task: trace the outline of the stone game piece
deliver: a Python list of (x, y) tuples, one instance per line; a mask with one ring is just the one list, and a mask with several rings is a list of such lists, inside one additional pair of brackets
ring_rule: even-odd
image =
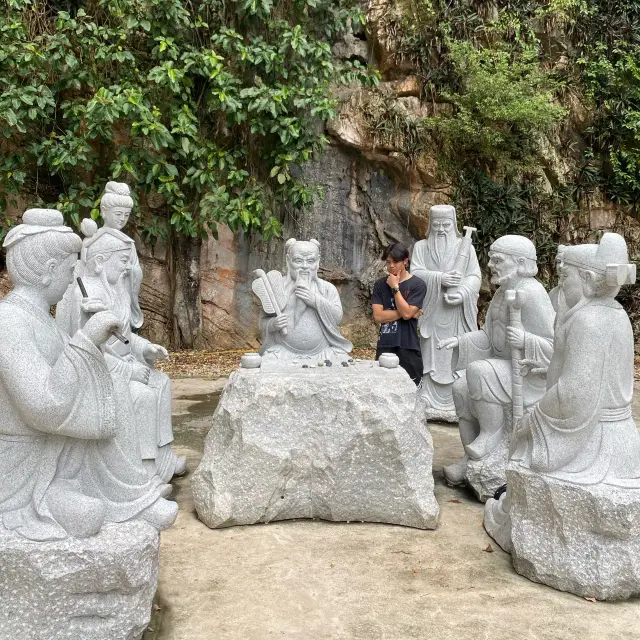
[[(461, 461), (444, 468), (445, 479), (452, 485), (468, 483), (483, 503), (507, 480), (505, 472), (512, 429), (514, 407), (527, 408), (536, 403), (544, 393), (545, 379), (538, 367), (529, 367), (519, 388), (520, 360), (546, 365), (553, 353), (553, 335), (554, 311), (548, 295), (543, 286), (535, 277), (537, 270), (536, 250), (532, 242), (523, 236), (508, 235), (500, 238), (491, 245), (489, 266), (492, 276), (491, 283), (499, 285), (489, 306), (485, 324), (482, 329), (439, 341), (438, 349), (454, 349), (454, 368), (461, 376), (453, 383), (453, 393), (465, 455)], [(519, 394), (513, 394), (514, 370)]]
[[(82, 227), (85, 238), (76, 272), (91, 299), (113, 311), (122, 322), (124, 335), (129, 344), (112, 337), (102, 348), (121, 402), (127, 405), (127, 411), (135, 415), (141, 459), (150, 476), (159, 475), (166, 483), (175, 475), (182, 475), (186, 470), (186, 459), (182, 456), (176, 456), (171, 447), (173, 436), (171, 416), (171, 382), (168, 376), (154, 368), (154, 362), (169, 357), (166, 349), (143, 338), (133, 331), (141, 326), (143, 319), (138, 298), (142, 275), (134, 241), (120, 230), (127, 224), (133, 205), (128, 186), (123, 183), (109, 182), (99, 205), (105, 225), (99, 229), (93, 220), (83, 220)], [(73, 282), (59, 306), (56, 321), (65, 332), (72, 334), (88, 320), (90, 314), (83, 312), (83, 291)]]
[(260, 323), (262, 338), (262, 367), (271, 363), (289, 363), (294, 360), (317, 362), (318, 366), (323, 366), (325, 361), (338, 362), (348, 359), (352, 344), (341, 335), (338, 327), (343, 315), (342, 307), (338, 291), (334, 285), (318, 277), (320, 257), (320, 246), (316, 240), (304, 241), (289, 239), (286, 244), (286, 276), (277, 271), (264, 272), (256, 269), (256, 279), (252, 285), (253, 290), (260, 299), (263, 311)]
[[(1, 631), (16, 628), (11, 637), (71, 637), (82, 616), (88, 626), (79, 637), (98, 640), (108, 637), (111, 629), (118, 629), (123, 637), (139, 638), (150, 615), (151, 599), (157, 577), (158, 557), (158, 530), (169, 527), (177, 516), (177, 504), (165, 500), (169, 487), (156, 475), (149, 477), (139, 460), (132, 416), (123, 411), (100, 347), (122, 328), (119, 318), (111, 311), (95, 310), (82, 328), (70, 336), (59, 329), (49, 311), (61, 299), (72, 280), (77, 256), (83, 241), (63, 224), (62, 214), (56, 210), (32, 209), (25, 212), (21, 224), (11, 229), (5, 239), (7, 269), (14, 288), (0, 303), (0, 474), (3, 480), (0, 496), (0, 620)], [(130, 580), (142, 591), (111, 595), (128, 580), (122, 574), (136, 566), (141, 575)], [(51, 568), (50, 583), (35, 584), (40, 566)], [(73, 556), (80, 564), (68, 564)], [(132, 554), (141, 556), (132, 564)]]
[(473, 227), (464, 227), (466, 232), (464, 238), (458, 230), (455, 207), (448, 205), (438, 205), (430, 208), (429, 229), (425, 239), (417, 242), (413, 248), (410, 272), (427, 283), (427, 291), (418, 325), (424, 370), (420, 394), (425, 402), (428, 419), (456, 422), (457, 417), (453, 396), (453, 384), (459, 375), (452, 369), (452, 351), (436, 349), (441, 340), (477, 330), (477, 306), (481, 280), (481, 273), (472, 241)]
[(507, 491), (498, 501), (490, 499), (485, 508), (485, 529), (512, 557), (515, 570), (530, 579), (580, 596), (616, 600), (640, 594), (640, 437), (631, 413), (634, 372), (634, 340), (631, 324), (624, 309), (615, 300), (621, 285), (635, 282), (635, 265), (629, 264), (625, 238), (615, 233), (604, 233), (599, 245), (590, 244), (564, 247), (559, 261), (561, 290), (565, 310), (555, 327), (555, 349), (547, 371), (546, 392), (519, 423), (507, 472)]

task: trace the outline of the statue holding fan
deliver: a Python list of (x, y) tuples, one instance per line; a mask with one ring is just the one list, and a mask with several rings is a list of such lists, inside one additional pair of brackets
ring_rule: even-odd
[(321, 361), (341, 362), (348, 359), (353, 345), (341, 335), (338, 327), (343, 315), (341, 302), (336, 286), (318, 277), (320, 254), (318, 240), (302, 241), (289, 239), (286, 244), (287, 275), (283, 276), (280, 272), (256, 270), (257, 279), (252, 284), (253, 291), (261, 300), (263, 311), (260, 324), (263, 343), (260, 352), (264, 362)]

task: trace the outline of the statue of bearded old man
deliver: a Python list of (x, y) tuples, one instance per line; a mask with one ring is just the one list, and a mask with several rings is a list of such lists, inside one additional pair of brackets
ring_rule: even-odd
[(282, 302), (281, 306), (276, 303), (277, 313), (266, 314), (259, 320), (263, 341), (260, 353), (263, 357), (262, 362), (290, 362), (294, 360), (304, 360), (340, 362), (348, 359), (353, 345), (340, 334), (339, 325), (343, 315), (341, 301), (336, 287), (318, 277), (320, 255), (319, 244), (316, 240), (304, 241), (289, 239), (286, 243), (286, 254), (287, 274), (283, 279), (278, 271), (263, 275), (263, 279), (269, 279), (268, 288)]
[(416, 243), (413, 250), (411, 264), (411, 273), (424, 281), (428, 287), (418, 325), (423, 363), (423, 376), (420, 394), (427, 402), (427, 418), (445, 420), (453, 422), (457, 420), (452, 392), (453, 383), (460, 376), (452, 370), (452, 352), (448, 350), (438, 350), (437, 345), (441, 340), (477, 330), (477, 305), (482, 275), (470, 237), (463, 239), (457, 228), (455, 207), (448, 205), (437, 205), (430, 209), (429, 231), (425, 239)]
[[(492, 274), (491, 283), (499, 285), (489, 306), (484, 327), (480, 330), (442, 340), (437, 348), (456, 349), (454, 368), (462, 373), (453, 388), (454, 401), (459, 418), (460, 435), (466, 455), (460, 462), (444, 468), (445, 477), (450, 484), (459, 484), (465, 481), (468, 460), (482, 460), (501, 442), (513, 396), (512, 359), (515, 350), (523, 355), (523, 359), (547, 366), (553, 352), (553, 337), (554, 311), (548, 295), (542, 284), (534, 277), (537, 273), (537, 256), (534, 244), (524, 236), (508, 235), (500, 238), (490, 246), (489, 265)], [(524, 379), (522, 386), (523, 403), (525, 408), (532, 406), (541, 398), (545, 389), (545, 378), (534, 368)], [(510, 311), (506, 296), (507, 290), (515, 290), (522, 301), (521, 312), (521, 327), (510, 326)]]

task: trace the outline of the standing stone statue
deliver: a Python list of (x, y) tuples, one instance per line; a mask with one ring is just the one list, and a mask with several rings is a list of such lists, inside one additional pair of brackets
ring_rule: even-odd
[[(122, 324), (127, 344), (112, 336), (102, 348), (122, 402), (129, 402), (135, 418), (142, 461), (150, 476), (157, 474), (167, 483), (174, 475), (182, 475), (187, 468), (184, 456), (176, 456), (171, 449), (173, 438), (171, 419), (171, 383), (169, 377), (153, 368), (154, 361), (168, 357), (166, 349), (139, 336), (131, 330), (140, 326), (142, 319), (137, 294), (142, 279), (134, 241), (120, 230), (127, 222), (133, 203), (127, 185), (109, 182), (100, 205), (105, 224), (100, 230), (92, 220), (84, 220), (81, 227), (87, 237), (83, 243), (80, 261), (76, 269), (76, 275), (80, 274), (90, 298), (98, 300), (117, 315)], [(83, 294), (74, 281), (66, 293), (56, 318), (59, 325), (70, 334), (83, 326), (91, 316), (83, 311)]]
[(15, 288), (0, 303), (0, 476), (4, 479), (0, 488), (0, 517), (5, 527), (31, 540), (54, 540), (69, 536), (84, 537), (96, 534), (105, 522), (123, 522), (136, 518), (145, 520), (160, 529), (170, 526), (177, 515), (177, 505), (162, 498), (167, 488), (157, 476), (149, 478), (137, 457), (131, 416), (122, 411), (105, 361), (99, 348), (122, 323), (114, 314), (90, 300), (86, 302), (96, 311), (72, 337), (59, 330), (49, 312), (50, 307), (59, 302), (71, 281), (81, 241), (63, 222), (62, 215), (56, 210), (32, 209), (25, 212), (22, 223), (10, 231), (5, 238), (7, 269)]
[(633, 420), (631, 406), (634, 383), (634, 340), (631, 324), (624, 309), (615, 300), (621, 285), (635, 282), (635, 265), (629, 265), (625, 239), (616, 233), (605, 233), (599, 245), (566, 246), (561, 255), (561, 285), (566, 311), (556, 324), (554, 354), (548, 366), (545, 394), (518, 424), (516, 445), (507, 472), (508, 493), (499, 500), (489, 500), (485, 509), (485, 528), (507, 550), (512, 552), (515, 570), (529, 578), (580, 595), (608, 599), (627, 598), (640, 592), (640, 435)]
[(289, 362), (297, 360), (342, 362), (348, 360), (353, 345), (340, 334), (339, 327), (343, 312), (339, 295), (334, 285), (318, 277), (320, 254), (319, 244), (316, 240), (304, 241), (289, 239), (286, 243), (286, 255), (287, 275), (283, 277), (277, 270), (266, 273), (260, 270), (256, 271), (258, 278), (253, 284), (253, 289), (261, 299), (264, 313), (260, 321), (263, 343), (260, 351), (263, 363), (276, 362)]
[(453, 383), (459, 375), (452, 370), (452, 352), (448, 350), (438, 350), (437, 345), (442, 340), (477, 330), (477, 305), (481, 281), (481, 274), (475, 251), (471, 243), (471, 228), (465, 227), (467, 234), (463, 239), (457, 228), (455, 207), (448, 205), (439, 205), (431, 208), (429, 230), (425, 239), (416, 243), (412, 253), (411, 273), (421, 278), (427, 285), (427, 292), (423, 306), (423, 312), (418, 325), (424, 369), (420, 394), (427, 402), (427, 419), (438, 419), (453, 422), (457, 420), (452, 392)]
[[(553, 334), (554, 312), (549, 296), (540, 282), (534, 278), (537, 273), (537, 256), (533, 243), (523, 236), (508, 235), (500, 238), (491, 245), (489, 266), (492, 276), (491, 283), (499, 285), (488, 309), (485, 325), (481, 330), (442, 340), (437, 348), (456, 349), (454, 369), (460, 372), (460, 378), (454, 382), (453, 393), (465, 454), (462, 461), (444, 468), (445, 477), (450, 484), (469, 482), (482, 501), (487, 500), (505, 481), (505, 470), (512, 419), (513, 383), (514, 360), (522, 359), (538, 363), (549, 363), (553, 350)], [(545, 378), (534, 367), (523, 379), (521, 401), (524, 408), (533, 406), (545, 392)], [(519, 326), (512, 326), (507, 291), (513, 291), (518, 301), (520, 319)]]

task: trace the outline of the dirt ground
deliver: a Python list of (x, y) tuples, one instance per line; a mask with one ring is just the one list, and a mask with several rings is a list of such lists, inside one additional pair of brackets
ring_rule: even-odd
[[(593, 602), (531, 582), (512, 571), (510, 557), (493, 544), (482, 528), (483, 507), (466, 491), (445, 486), (441, 469), (462, 454), (455, 426), (431, 425), (435, 448), (434, 471), (437, 498), (442, 511), (437, 531), (425, 531), (390, 525), (329, 523), (318, 521), (293, 521), (211, 531), (196, 519), (188, 476), (175, 482), (175, 495), (181, 509), (176, 525), (162, 534), (160, 579), (154, 616), (144, 640), (260, 640), (272, 638), (319, 640), (490, 639), (494, 640), (637, 639), (640, 635), (640, 599), (618, 603)], [(212, 413), (225, 380), (191, 379), (174, 380), (174, 413), (176, 442), (179, 452), (187, 455), (192, 471), (198, 464)], [(636, 421), (640, 416), (640, 401), (635, 403)]]

